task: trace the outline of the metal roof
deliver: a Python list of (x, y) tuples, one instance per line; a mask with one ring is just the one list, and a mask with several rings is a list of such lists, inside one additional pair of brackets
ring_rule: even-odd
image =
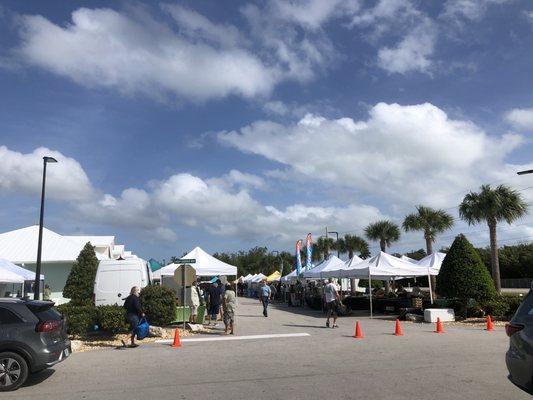
[[(0, 234), (0, 257), (17, 264), (28, 263), (36, 263), (39, 226), (32, 226)], [(70, 239), (43, 227), (42, 254), (41, 259), (43, 263), (58, 262), (74, 262), (85, 245)], [(105, 259), (106, 257), (96, 253), (97, 259)]]

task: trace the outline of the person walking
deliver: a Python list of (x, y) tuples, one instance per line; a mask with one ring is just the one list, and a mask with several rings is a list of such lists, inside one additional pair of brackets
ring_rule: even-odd
[(328, 282), (329, 282), (324, 288), (326, 304), (327, 316), (326, 327), (330, 327), (330, 317), (333, 316), (333, 323), (332, 328), (338, 328), (337, 322), (338, 312), (338, 307), (340, 300), (338, 292), (332, 278), (330, 278)]
[(271, 291), (270, 287), (266, 284), (266, 280), (263, 280), (260, 289), (260, 299), (263, 305), (263, 313), (264, 317), (268, 317), (268, 312), (267, 307), (268, 309), (269, 300), (271, 296)]
[[(141, 318), (146, 315), (142, 312), (139, 296), (140, 296), (140, 291), (139, 287), (135, 286), (131, 288), (130, 295), (125, 299), (124, 303), (124, 307), (126, 311), (126, 321), (129, 323), (131, 332), (131, 342), (129, 347), (133, 348), (138, 346), (135, 342), (135, 332), (139, 323)], [(123, 340), (122, 342), (124, 346), (126, 346)]]
[(216, 327), (218, 313), (220, 308), (221, 302), (221, 293), (217, 283), (213, 283), (209, 289), (209, 302), (210, 306), (209, 315), (209, 321), (208, 325), (211, 325), (211, 323), (214, 319), (214, 324)]
[(225, 291), (223, 301), (224, 316), (223, 317), (225, 328), (224, 334), (234, 334), (235, 324), (235, 313), (237, 305), (235, 292), (232, 289), (231, 285), (227, 284), (225, 287)]

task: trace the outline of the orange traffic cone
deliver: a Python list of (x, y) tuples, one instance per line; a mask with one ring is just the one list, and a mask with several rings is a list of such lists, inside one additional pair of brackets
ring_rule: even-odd
[(444, 333), (443, 325), (440, 319), (438, 316), (436, 324), (436, 329), (435, 333)]
[(400, 320), (398, 319), (396, 319), (395, 327), (395, 331), (394, 335), (397, 336), (403, 336), (403, 332), (401, 327)]
[(180, 334), (179, 330), (177, 327), (175, 330), (174, 340), (172, 346), (172, 347), (177, 348), (177, 347), (181, 347)]
[(489, 331), (493, 331), (494, 329), (494, 327), (492, 319), (490, 315), (488, 315), (486, 321), (486, 330)]
[(359, 321), (357, 321), (356, 324), (355, 329), (355, 333), (354, 337), (357, 339), (361, 339), (364, 338), (364, 334), (362, 332)]

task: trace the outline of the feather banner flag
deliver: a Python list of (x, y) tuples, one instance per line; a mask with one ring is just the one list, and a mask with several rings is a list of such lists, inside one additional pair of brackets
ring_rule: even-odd
[(296, 243), (296, 268), (297, 276), (301, 276), (300, 275), (302, 271), (301, 250), (302, 244), (302, 240), (298, 240)]
[(313, 252), (312, 245), (312, 237), (311, 233), (307, 233), (306, 244), (306, 251), (307, 249), (306, 258), (306, 271), (310, 270), (312, 267), (312, 250)]

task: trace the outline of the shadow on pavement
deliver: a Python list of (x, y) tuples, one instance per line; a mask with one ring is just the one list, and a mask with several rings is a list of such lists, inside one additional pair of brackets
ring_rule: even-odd
[(330, 329), (332, 328), (328, 328), (324, 325), (309, 325), (291, 324), (283, 324), (282, 326), (292, 327), (305, 328), (311, 328), (326, 329)]
[(27, 380), (23, 385), (22, 387), (26, 387), (33, 386), (39, 384), (47, 379), (55, 373), (55, 369), (46, 369), (34, 374), (30, 374)]

